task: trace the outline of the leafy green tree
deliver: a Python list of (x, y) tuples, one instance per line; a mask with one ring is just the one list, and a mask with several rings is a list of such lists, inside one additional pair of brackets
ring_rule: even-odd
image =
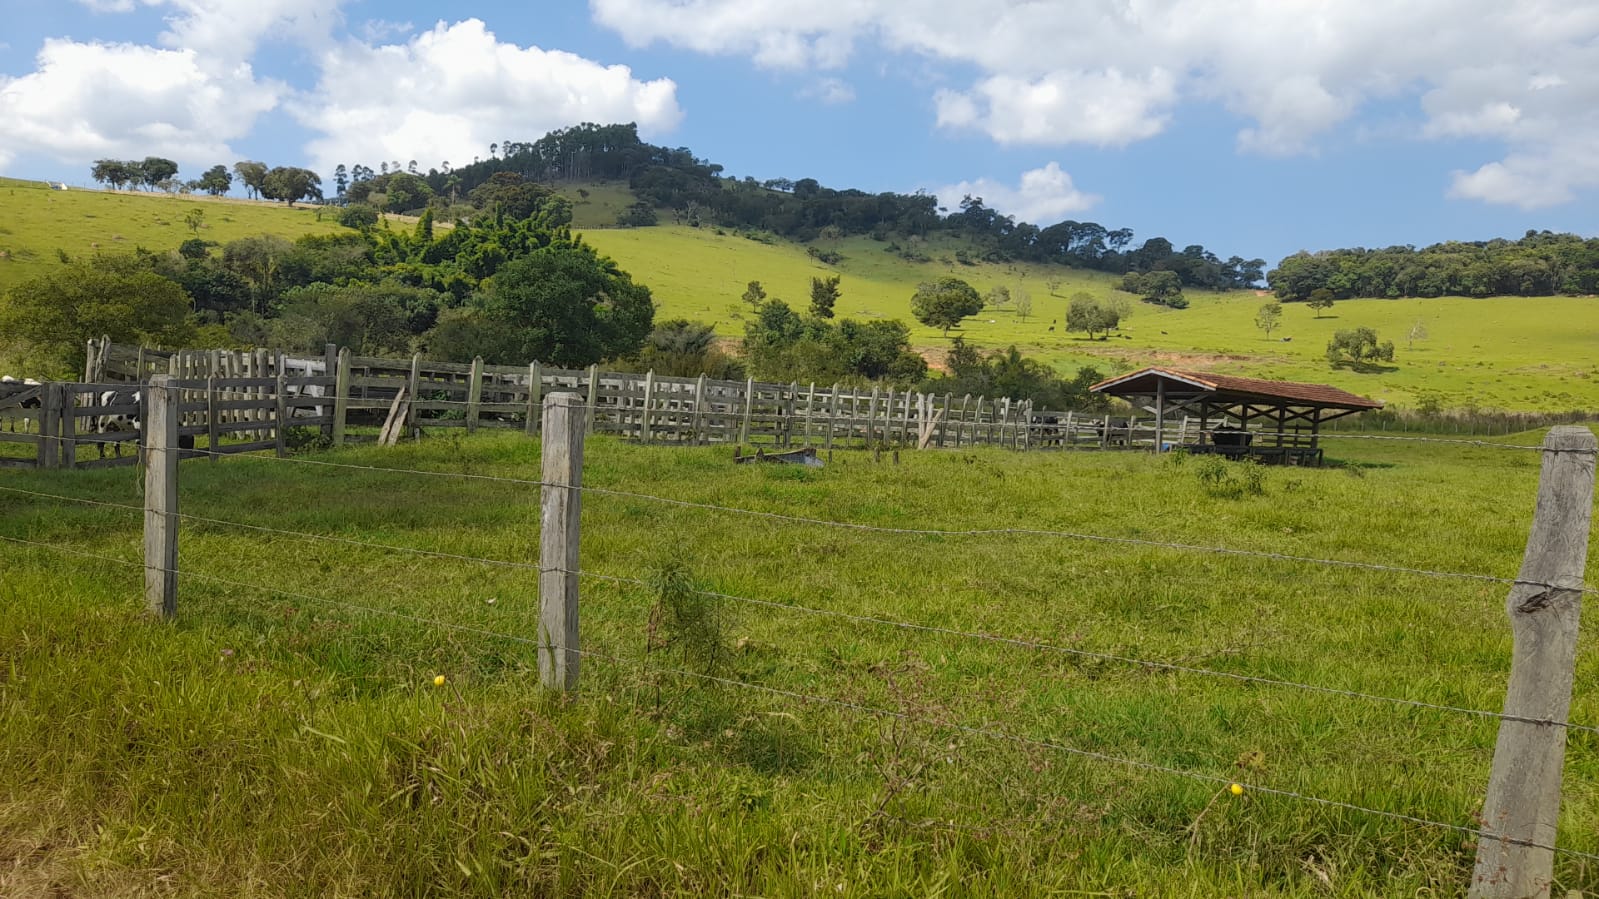
[(998, 307), (1006, 305), (1010, 303), (1012, 298), (1010, 289), (1004, 285), (995, 285), (989, 291), (986, 297), (986, 305), (990, 307)]
[(831, 319), (834, 315), (834, 307), (841, 294), (840, 285), (841, 277), (836, 275), (825, 278), (812, 277), (810, 290), (811, 296), (810, 313), (818, 318)]
[(145, 185), (154, 188), (164, 182), (175, 178), (179, 168), (178, 164), (172, 160), (164, 158), (151, 156), (144, 159), (139, 165), (140, 177)]
[(380, 218), (378, 211), (369, 205), (361, 204), (352, 204), (341, 210), (338, 216), (339, 225), (364, 232), (376, 226)]
[(219, 164), (205, 171), (196, 183), (197, 189), (202, 190), (213, 196), (221, 196), (227, 193), (231, 188), (233, 176), (225, 166)]
[(748, 283), (745, 291), (741, 297), (742, 301), (752, 307), (752, 309), (758, 312), (766, 301), (767, 294), (760, 282), (753, 280)]
[(584, 244), (559, 241), (504, 264), (494, 276), (490, 292), (479, 302), (488, 319), (499, 331), (480, 353), (491, 362), (523, 364), (534, 359), (567, 368), (580, 368), (606, 359), (632, 356), (641, 349), (653, 326), (654, 305), (649, 289), (633, 282), (628, 274)]
[(911, 301), (913, 315), (925, 326), (941, 328), (946, 336), (951, 329), (959, 325), (962, 320), (981, 311), (984, 306), (983, 300), (976, 290), (963, 280), (947, 276), (931, 282), (924, 282), (919, 285)]
[(205, 211), (197, 207), (191, 209), (184, 213), (183, 220), (186, 226), (197, 236), (200, 229), (205, 226)]
[(639, 355), (634, 366), (641, 370), (652, 370), (659, 374), (677, 377), (693, 377), (703, 374), (710, 378), (725, 380), (736, 380), (744, 377), (744, 366), (717, 347), (714, 325), (680, 318), (656, 324)]
[(419, 219), (416, 229), (416, 239), (423, 243), (431, 243), (434, 239), (434, 218), (432, 208), (426, 208)]
[(275, 301), (281, 288), (278, 276), (284, 261), (293, 251), (293, 244), (284, 238), (268, 235), (260, 235), (231, 242), (223, 248), (223, 266), (243, 278), (251, 285), (254, 298), (254, 308), (257, 313), (266, 314), (271, 303)]
[(1175, 271), (1152, 271), (1144, 273), (1132, 272), (1124, 276), (1120, 289), (1140, 296), (1143, 301), (1178, 309), (1187, 308), (1188, 302), (1182, 291), (1182, 279)]
[(322, 199), (320, 177), (315, 173), (303, 168), (282, 166), (271, 169), (261, 180), (260, 195), (268, 199), (284, 201), (291, 209), (296, 201), (303, 199)]
[(334, 179), (337, 197), (344, 197), (349, 186), (349, 173), (345, 164), (341, 163), (336, 166), (334, 173)]
[(1311, 292), (1306, 305), (1317, 313), (1315, 317), (1319, 319), (1323, 317), (1322, 313), (1326, 310), (1333, 308), (1334, 304), (1334, 293), (1328, 288), (1317, 288)]
[(1030, 292), (1025, 287), (1018, 287), (1011, 293), (1014, 311), (1024, 324), (1033, 312), (1033, 304)]
[(246, 188), (247, 195), (253, 199), (261, 196), (265, 178), (269, 170), (264, 163), (256, 161), (240, 161), (234, 164), (234, 171)]
[(96, 160), (91, 171), (92, 176), (96, 182), (108, 184), (114, 190), (120, 190), (124, 184), (136, 183), (140, 180), (140, 175), (130, 163), (121, 160), (107, 159)]
[(190, 298), (178, 284), (148, 269), (143, 262), (132, 257), (101, 257), (92, 261), (73, 263), (15, 285), (0, 304), (0, 332), (10, 351), (35, 362), (50, 373), (63, 374), (81, 368), (83, 347), (90, 337), (109, 336), (114, 342), (172, 347), (184, 346), (194, 335)]
[(632, 204), (618, 214), (617, 224), (626, 227), (644, 227), (653, 226), (658, 223), (658, 217), (654, 207), (649, 203), (641, 201)]
[(1119, 311), (1113, 304), (1102, 302), (1086, 293), (1080, 292), (1074, 295), (1069, 302), (1066, 320), (1066, 330), (1070, 332), (1085, 332), (1091, 341), (1097, 332), (1103, 336), (1119, 325), (1121, 316)]
[(1327, 359), (1335, 366), (1350, 366), (1358, 369), (1379, 362), (1393, 362), (1395, 349), (1391, 340), (1379, 343), (1377, 332), (1368, 326), (1337, 331), (1327, 346)]
[(1278, 302), (1269, 302), (1260, 307), (1255, 318), (1255, 326), (1264, 332), (1267, 339), (1269, 339), (1273, 331), (1280, 327), (1283, 313), (1282, 303)]

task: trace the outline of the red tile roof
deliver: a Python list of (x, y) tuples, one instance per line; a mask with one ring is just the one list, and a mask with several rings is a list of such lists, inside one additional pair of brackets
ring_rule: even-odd
[(1202, 392), (1216, 394), (1218, 399), (1232, 398), (1353, 409), (1380, 409), (1384, 404), (1328, 385), (1275, 381), (1211, 373), (1189, 372), (1157, 367), (1151, 367), (1103, 381), (1091, 387), (1092, 391), (1123, 395), (1154, 394), (1156, 379), (1180, 382), (1192, 389), (1173, 391), (1175, 396)]

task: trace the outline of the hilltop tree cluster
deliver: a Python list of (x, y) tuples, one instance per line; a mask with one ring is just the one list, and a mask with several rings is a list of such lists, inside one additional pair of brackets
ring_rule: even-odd
[(675, 219), (691, 224), (762, 231), (805, 242), (831, 236), (869, 235), (887, 244), (887, 249), (913, 258), (918, 251), (899, 246), (898, 240), (944, 234), (968, 238), (978, 249), (960, 254), (963, 261), (1051, 263), (1115, 273), (1173, 272), (1184, 287), (1223, 290), (1254, 285), (1263, 278), (1264, 259), (1221, 258), (1197, 244), (1178, 250), (1170, 241), (1156, 236), (1134, 247), (1132, 231), (1070, 220), (1044, 226), (1021, 222), (987, 207), (980, 197), (964, 197), (955, 209), (940, 208), (938, 198), (923, 192), (908, 194), (831, 189), (810, 178), (764, 180), (723, 176), (723, 166), (695, 156), (689, 149), (652, 145), (641, 140), (634, 124), (603, 125), (585, 124), (552, 132), (533, 142), (508, 140), (491, 144), (489, 157), (453, 169), (448, 162), (422, 173), (416, 163), (382, 162), (377, 170), (363, 164), (341, 165), (335, 171), (336, 196), (341, 202), (371, 203), (386, 211), (415, 213), (428, 206), (451, 219), (464, 216), (458, 201), (492, 180), (510, 174), (530, 183), (625, 181), (639, 201), (619, 214), (618, 224), (640, 228), (656, 223), (658, 209), (670, 210)]
[(1407, 245), (1380, 249), (1341, 249), (1315, 253), (1301, 252), (1285, 258), (1267, 275), (1277, 297), (1288, 302), (1318, 300), (1317, 291), (1326, 291), (1329, 299), (1513, 295), (1517, 296), (1584, 295), (1599, 292), (1599, 240), (1545, 231), (1528, 231), (1521, 239), (1478, 242), (1446, 242), (1419, 249)]

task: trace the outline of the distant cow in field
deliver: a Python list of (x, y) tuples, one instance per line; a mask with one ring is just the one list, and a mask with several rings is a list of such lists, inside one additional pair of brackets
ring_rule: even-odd
[[(20, 388), (38, 387), (42, 386), (40, 381), (26, 378), (20, 380), (10, 376), (0, 376), (0, 386)], [(23, 430), (26, 434), (30, 427), (31, 415), (25, 410), (21, 416), (12, 416), (8, 415), (10, 432), (15, 432), (17, 418), (20, 417), (23, 423)], [(23, 400), (18, 404), (21, 409), (26, 410), (39, 409), (43, 405), (40, 397), (34, 396)]]

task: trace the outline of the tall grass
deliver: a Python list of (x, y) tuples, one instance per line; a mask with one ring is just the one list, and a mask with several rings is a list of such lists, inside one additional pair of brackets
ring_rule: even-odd
[[(653, 588), (583, 581), (583, 685), (573, 698), (541, 694), (531, 645), (393, 617), (383, 611), (532, 639), (537, 634), (537, 573), (188, 522), (182, 532), (180, 618), (170, 625), (140, 618), (140, 570), (0, 543), (0, 894), (177, 895), (963, 895), (1458, 895), (1470, 872), (1472, 844), (1461, 834), (1261, 794), (1221, 795), (1207, 782), (1109, 764), (938, 725), (984, 729), (1471, 827), (1486, 782), (1494, 721), (1191, 675), (728, 602), (706, 610), (682, 600), (691, 588), (1472, 708), (1499, 709), (1510, 648), (1500, 589), (1478, 583), (1048, 538), (903, 536), (830, 530), (594, 494), (584, 496), (583, 569), (653, 582)], [(891, 526), (1052, 528), (1504, 575), (1515, 573), (1531, 512), (1537, 453), (1406, 444), (1338, 445), (1342, 468), (1267, 471), (1260, 493), (1215, 494), (1190, 467), (1138, 454), (910, 453), (900, 466), (841, 451), (827, 469), (732, 465), (726, 449), (652, 449), (596, 438), (587, 449), (587, 484), (748, 508)], [(537, 560), (538, 488), (239, 458), (181, 469), (184, 512), (281, 528), (524, 563)], [(0, 534), (137, 560), (139, 515), (0, 493)], [(515, 477), (537, 476), (537, 442), (500, 435), (339, 452), (334, 461)], [(1599, 851), (1594, 737), (1571, 733), (1561, 845)], [(9, 474), (1, 485), (137, 504), (135, 471)], [(696, 678), (714, 644), (717, 677), (903, 713), (926, 725)], [(1599, 722), (1595, 654), (1584, 640), (1572, 719)], [(1567, 858), (1557, 866), (1560, 889), (1599, 887), (1599, 871)]]

